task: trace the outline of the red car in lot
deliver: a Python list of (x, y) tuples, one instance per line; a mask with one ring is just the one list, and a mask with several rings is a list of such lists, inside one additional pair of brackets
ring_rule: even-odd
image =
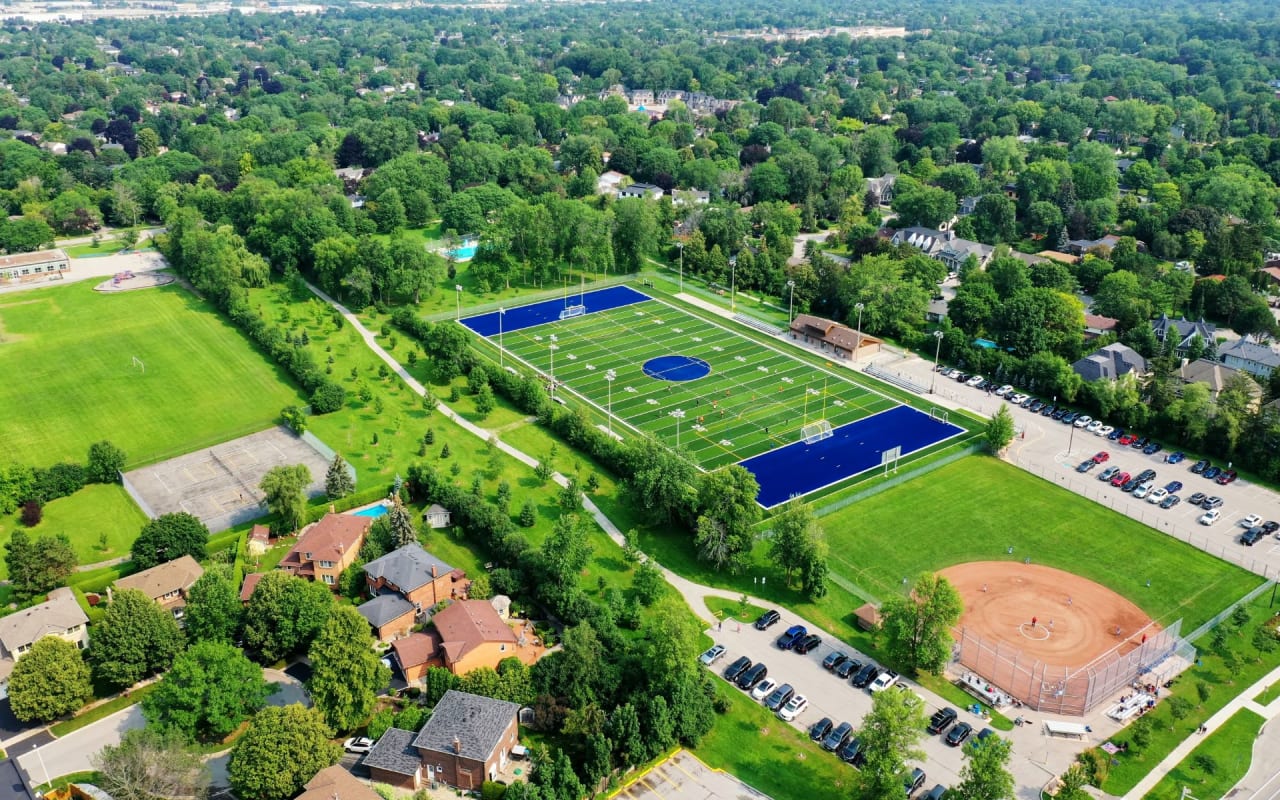
[(1092, 462), (1099, 464), (1106, 462), (1109, 458), (1109, 453), (1106, 451), (1098, 451), (1092, 458)]
[(1239, 474), (1234, 470), (1226, 470), (1217, 476), (1216, 482), (1221, 485), (1226, 485), (1235, 481)]
[(1126, 472), (1120, 472), (1113, 477), (1110, 484), (1114, 487), (1118, 487), (1122, 486), (1130, 480), (1131, 478), (1130, 474)]
[(1131, 434), (1127, 434), (1120, 436), (1117, 443), (1121, 446), (1127, 446), (1131, 445), (1135, 440), (1136, 442), (1137, 437)]

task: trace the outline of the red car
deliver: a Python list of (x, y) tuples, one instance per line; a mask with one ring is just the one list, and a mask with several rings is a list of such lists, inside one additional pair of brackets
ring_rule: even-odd
[(1113, 477), (1110, 484), (1114, 487), (1118, 487), (1122, 486), (1130, 480), (1131, 478), (1130, 474), (1126, 472), (1120, 472)]
[(1099, 464), (1106, 462), (1109, 458), (1109, 453), (1106, 451), (1100, 451), (1092, 457), (1092, 462)]
[(1121, 446), (1128, 446), (1132, 444), (1132, 442), (1136, 441), (1137, 437), (1130, 434), (1126, 434), (1118, 438), (1118, 444)]
[(1223, 472), (1216, 478), (1216, 482), (1221, 485), (1226, 485), (1231, 483), (1237, 479), (1238, 475), (1235, 470), (1228, 470)]

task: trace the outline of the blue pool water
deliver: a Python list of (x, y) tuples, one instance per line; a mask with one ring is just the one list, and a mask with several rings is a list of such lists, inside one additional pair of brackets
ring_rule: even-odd
[(478, 249), (478, 244), (474, 243), (470, 243), (454, 249), (448, 252), (457, 260), (462, 261), (471, 260), (475, 255)]
[(374, 518), (383, 516), (387, 514), (388, 510), (385, 504), (380, 504), (349, 513), (355, 516), (367, 517)]

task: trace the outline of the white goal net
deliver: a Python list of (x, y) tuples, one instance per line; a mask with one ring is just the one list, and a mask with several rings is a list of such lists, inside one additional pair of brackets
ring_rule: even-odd
[(807, 444), (811, 444), (829, 438), (833, 436), (833, 430), (830, 424), (827, 420), (823, 419), (818, 421), (806, 424), (802, 428), (802, 435), (803, 441)]

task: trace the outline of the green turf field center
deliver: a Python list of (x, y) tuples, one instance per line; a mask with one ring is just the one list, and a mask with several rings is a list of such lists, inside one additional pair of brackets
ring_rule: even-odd
[[(841, 368), (821, 369), (659, 300), (655, 300), (531, 327), (487, 338), (542, 374), (553, 375), (561, 393), (568, 389), (603, 411), (611, 410), (620, 434), (627, 435), (622, 426), (653, 435), (674, 446), (679, 426), (679, 444), (701, 467), (712, 470), (800, 440), (804, 424), (824, 419), (834, 428), (895, 407), (900, 403), (840, 376)], [(684, 383), (648, 377), (642, 367), (648, 359), (672, 353), (706, 360), (712, 371), (707, 377)], [(610, 392), (607, 371), (617, 374)], [(685, 413), (679, 421), (670, 414), (677, 409)]]

